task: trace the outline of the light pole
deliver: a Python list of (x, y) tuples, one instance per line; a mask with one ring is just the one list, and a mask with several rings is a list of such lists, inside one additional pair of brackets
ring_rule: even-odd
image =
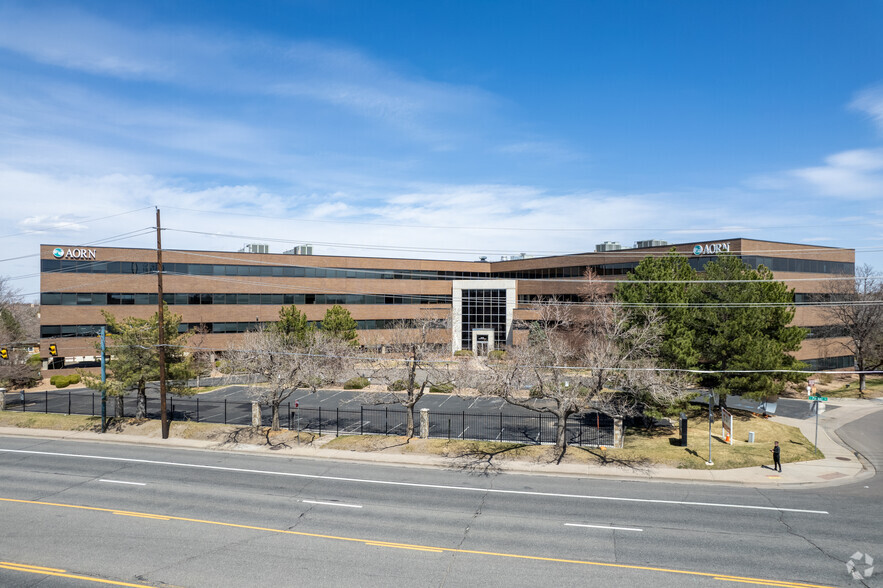
[(102, 384), (101, 391), (101, 432), (106, 433), (106, 327), (103, 325), (100, 329), (101, 373), (101, 380)]
[(709, 447), (708, 460), (706, 461), (706, 465), (710, 466), (714, 465), (711, 455), (712, 442), (711, 427), (713, 420), (713, 402), (714, 394), (712, 389), (709, 393), (708, 403), (709, 405), (709, 411), (708, 420), (709, 430), (708, 435)]

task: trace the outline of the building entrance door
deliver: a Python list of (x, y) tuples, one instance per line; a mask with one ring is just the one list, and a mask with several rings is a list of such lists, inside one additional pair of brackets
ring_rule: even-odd
[(494, 333), (493, 329), (474, 329), (472, 335), (473, 351), (476, 356), (486, 356), (488, 352), (494, 349)]

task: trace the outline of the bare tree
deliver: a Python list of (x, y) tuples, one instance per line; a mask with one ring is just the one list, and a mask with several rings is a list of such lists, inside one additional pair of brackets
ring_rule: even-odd
[(272, 412), (271, 429), (275, 431), (280, 429), (280, 405), (296, 391), (302, 389), (313, 391), (336, 380), (344, 374), (349, 363), (350, 347), (341, 341), (319, 332), (312, 332), (302, 339), (295, 341), (277, 329), (268, 328), (263, 330), (248, 333), (227, 351), (227, 362), (233, 373), (243, 373), (251, 375), (252, 397), (262, 405), (270, 405)]
[(26, 387), (31, 385), (40, 378), (40, 362), (29, 361), (26, 343), (35, 340), (37, 334), (33, 324), (36, 314), (33, 307), (22, 302), (19, 293), (8, 285), (6, 278), (0, 276), (0, 346), (6, 350), (6, 359), (0, 359), (0, 381), (9, 386)]
[(876, 277), (873, 268), (866, 264), (855, 269), (855, 280), (834, 280), (825, 293), (826, 303), (822, 312), (832, 323), (836, 324), (843, 340), (839, 341), (835, 339), (832, 345), (853, 355), (855, 359), (855, 368), (859, 373), (859, 396), (863, 396), (866, 385), (866, 374), (861, 372), (877, 370), (883, 368), (883, 281)]
[(386, 384), (387, 392), (362, 396), (365, 400), (377, 404), (399, 403), (407, 410), (407, 422), (406, 435), (410, 438), (414, 436), (416, 405), (432, 385), (454, 390), (454, 373), (449, 348), (448, 320), (426, 314), (414, 319), (397, 320), (385, 339), (389, 355), (382, 357), (373, 356), (366, 361), (366, 369), (371, 375), (372, 383)]
[(205, 324), (201, 324), (191, 331), (191, 336), (190, 343), (191, 351), (187, 358), (189, 366), (196, 379), (196, 387), (200, 388), (200, 378), (204, 376), (210, 376), (215, 368), (216, 350), (208, 346), (207, 335), (209, 332), (208, 328)]
[(529, 332), (526, 343), (510, 349), (503, 360), (485, 360), (484, 369), (470, 371), (479, 392), (499, 397), (510, 403), (533, 411), (552, 414), (556, 417), (556, 444), (563, 456), (567, 446), (566, 427), (569, 416), (587, 410), (593, 410), (620, 417), (638, 414), (644, 404), (668, 404), (685, 395), (686, 381), (672, 373), (655, 369), (661, 331), (661, 321), (657, 315), (645, 315), (640, 322), (619, 306), (607, 303), (601, 292), (586, 293), (588, 305), (574, 306), (553, 301), (536, 306), (536, 320), (528, 324)]

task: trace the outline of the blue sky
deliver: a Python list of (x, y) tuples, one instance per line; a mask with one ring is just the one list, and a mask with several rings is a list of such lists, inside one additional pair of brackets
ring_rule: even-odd
[(589, 251), (599, 242), (658, 238), (672, 242), (741, 237), (855, 248), (858, 261), (883, 269), (883, 58), (883, 2), (657, 2), (345, 2), (297, 1), (0, 2), (0, 243), (5, 247), (0, 273), (30, 298), (38, 289), (37, 244), (85, 245), (105, 240), (119, 246), (152, 246), (153, 206), (163, 209), (164, 247), (235, 250), (245, 242), (265, 241), (278, 253), (294, 244), (313, 243), (315, 253), (465, 259), (525, 252), (534, 255)]

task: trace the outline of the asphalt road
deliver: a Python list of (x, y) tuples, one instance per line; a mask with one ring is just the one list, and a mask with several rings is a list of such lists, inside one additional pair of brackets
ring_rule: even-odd
[[(883, 500), (879, 479), (848, 487), (788, 491), (691, 484), (670, 484), (505, 474), (482, 476), (463, 471), (392, 467), (175, 449), (0, 437), (0, 520), (4, 521), (0, 542), (0, 586), (91, 586), (89, 578), (156, 586), (339, 585), (486, 586), (592, 585), (719, 586), (721, 580), (748, 585), (860, 585), (846, 574), (845, 562), (856, 550), (883, 558)], [(862, 419), (839, 432), (864, 438), (868, 454), (880, 457), (880, 421)], [(883, 586), (876, 575), (864, 585)]]

